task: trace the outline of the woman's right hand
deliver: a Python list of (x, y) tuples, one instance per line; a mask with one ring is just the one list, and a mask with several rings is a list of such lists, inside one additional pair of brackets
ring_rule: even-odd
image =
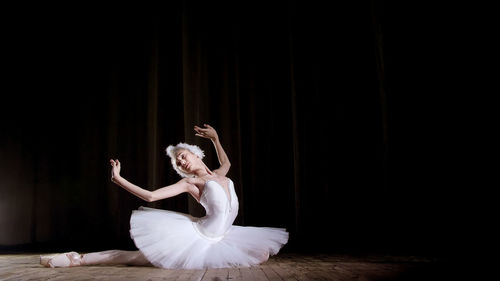
[(114, 179), (120, 176), (121, 164), (117, 158), (116, 160), (110, 159), (110, 163), (112, 167), (111, 174), (111, 181), (114, 181)]

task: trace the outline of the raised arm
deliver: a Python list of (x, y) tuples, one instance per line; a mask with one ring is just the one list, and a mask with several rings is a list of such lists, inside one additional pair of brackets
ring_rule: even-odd
[(120, 175), (121, 163), (117, 160), (110, 160), (112, 168), (111, 177), (111, 181), (138, 197), (148, 202), (151, 202), (175, 196), (181, 193), (186, 192), (190, 192), (196, 199), (196, 193), (198, 190), (195, 185), (191, 183), (185, 178), (174, 184), (152, 191), (146, 190), (138, 186), (131, 183), (125, 179)]
[(225, 176), (228, 172), (230, 168), (231, 164), (221, 144), (217, 133), (214, 128), (207, 124), (204, 124), (205, 128), (202, 128), (195, 125), (194, 129), (197, 133), (195, 135), (200, 137), (207, 138), (211, 140), (215, 147), (218, 158), (220, 165), (221, 166), (217, 169), (213, 171), (220, 175)]

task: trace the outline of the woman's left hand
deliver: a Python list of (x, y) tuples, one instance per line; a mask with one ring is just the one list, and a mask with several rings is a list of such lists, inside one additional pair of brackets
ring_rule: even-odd
[(201, 137), (210, 139), (214, 141), (214, 140), (218, 139), (218, 137), (217, 133), (214, 128), (207, 124), (204, 124), (205, 129), (197, 126), (194, 126), (194, 130), (198, 133), (194, 134)]

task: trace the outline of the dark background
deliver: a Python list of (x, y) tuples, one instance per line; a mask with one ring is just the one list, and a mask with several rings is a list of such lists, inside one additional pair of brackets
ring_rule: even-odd
[(460, 32), (463, 21), (448, 16), (452, 8), (383, 1), (349, 1), (345, 2), (297, 1), (245, 1), (222, 3), (171, 1), (165, 6), (67, 7), (36, 7), (7, 9), (4, 25), (4, 84), (0, 117), (0, 249), (36, 251), (135, 249), (128, 233), (130, 212), (142, 205), (203, 215), (203, 211), (185, 194), (149, 205), (109, 181), (109, 158), (118, 158), (122, 163), (122, 175), (135, 184), (151, 190), (179, 181), (164, 150), (167, 145), (185, 141), (199, 145), (206, 153), (207, 166), (217, 168), (216, 154), (209, 141), (195, 137), (192, 126), (207, 123), (216, 128), (233, 167), (228, 175), (234, 180), (240, 201), (239, 225), (286, 227), (291, 236), (283, 251), (366, 253), (370, 252), (433, 255), (451, 255), (464, 250), (468, 218), (461, 185), (471, 177), (463, 165), (467, 156), (457, 130), (465, 113), (459, 95), (468, 82), (460, 77)]

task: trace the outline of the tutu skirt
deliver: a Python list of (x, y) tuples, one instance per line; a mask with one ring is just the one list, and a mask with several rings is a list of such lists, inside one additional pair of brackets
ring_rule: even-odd
[(277, 254), (283, 245), (287, 243), (289, 234), (284, 228), (261, 227), (247, 227), (232, 225), (220, 239), (212, 239), (201, 234), (197, 229), (195, 224), (200, 219), (186, 214), (172, 211), (141, 207), (139, 210), (134, 210), (130, 220), (131, 227), (130, 231), (131, 237), (137, 247), (152, 264), (157, 267), (171, 269), (192, 269), (236, 267), (257, 265), (267, 260), (270, 255)]

